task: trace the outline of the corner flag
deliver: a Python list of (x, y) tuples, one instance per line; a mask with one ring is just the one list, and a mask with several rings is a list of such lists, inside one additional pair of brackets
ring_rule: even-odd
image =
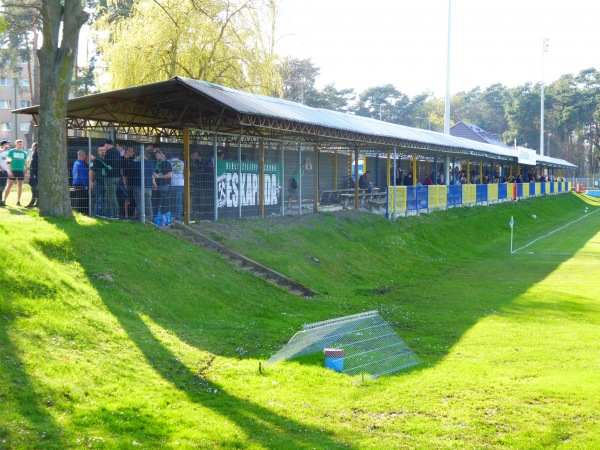
[(514, 220), (512, 215), (511, 218), (511, 219), (509, 223), (510, 227), (512, 228), (514, 224)]

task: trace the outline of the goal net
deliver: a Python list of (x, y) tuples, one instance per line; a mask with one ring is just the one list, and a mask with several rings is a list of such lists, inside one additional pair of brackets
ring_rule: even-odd
[(420, 363), (419, 359), (394, 330), (389, 323), (382, 319), (377, 311), (372, 311), (305, 325), (302, 330), (295, 334), (285, 346), (271, 357), (266, 363), (267, 365), (305, 355), (321, 352), (332, 347), (344, 351), (335, 355), (342, 354), (343, 361), (335, 366), (340, 368), (340, 372), (353, 376), (363, 374), (374, 378), (404, 369)]

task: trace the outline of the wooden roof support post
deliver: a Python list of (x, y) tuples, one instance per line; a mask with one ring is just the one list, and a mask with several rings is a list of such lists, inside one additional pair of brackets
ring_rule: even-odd
[(417, 162), (418, 164), (416, 153), (413, 153), (413, 170), (412, 185), (415, 186), (417, 185), (418, 171)]
[(317, 143), (314, 146), (314, 169), (313, 167), (314, 173), (314, 193), (313, 212), (316, 213), (318, 212), (319, 200), (319, 148)]
[(467, 184), (471, 184), (470, 167), (470, 160), (468, 159), (466, 160), (467, 166)]
[[(391, 157), (390, 150), (388, 150), (387, 153), (387, 162), (386, 166), (387, 170), (386, 182), (386, 186), (390, 186), (392, 184), (391, 181)], [(394, 179), (396, 175), (395, 174), (395, 169), (394, 172)]]
[(354, 185), (355, 196), (354, 201), (354, 209), (358, 209), (358, 202), (359, 198), (358, 196), (359, 190), (358, 192), (359, 186), (359, 176), (358, 172), (359, 168), (359, 151), (357, 146), (355, 149), (355, 156)]
[(191, 184), (190, 173), (190, 149), (189, 128), (185, 127), (183, 131), (183, 138), (184, 160), (184, 196), (183, 200), (184, 214), (184, 223), (189, 225), (190, 219), (190, 204), (191, 206), (190, 197), (190, 188)]
[(264, 174), (264, 168), (265, 152), (264, 139), (260, 138), (260, 149), (259, 172), (259, 184), (258, 188), (259, 194), (259, 205), (260, 219), (265, 217), (264, 213), (265, 193), (264, 183), (265, 179)]

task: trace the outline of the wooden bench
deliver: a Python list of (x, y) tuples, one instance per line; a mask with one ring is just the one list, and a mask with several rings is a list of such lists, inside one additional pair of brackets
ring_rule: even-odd
[[(385, 200), (387, 197), (387, 193), (383, 192), (375, 192), (367, 193), (366, 191), (358, 194), (359, 204), (364, 204), (370, 201), (383, 201), (385, 204)], [(355, 193), (350, 194), (340, 194), (340, 204), (344, 205), (352, 203), (355, 197)]]
[[(354, 194), (354, 189), (331, 189), (325, 190), (320, 191), (320, 197), (319, 204), (329, 204), (340, 203), (340, 195), (345, 194)], [(366, 190), (360, 188), (359, 192), (365, 192)]]
[(370, 211), (374, 211), (375, 209), (379, 209), (383, 207), (387, 204), (387, 200), (382, 200), (370, 199), (372, 200), (368, 200), (368, 206)]

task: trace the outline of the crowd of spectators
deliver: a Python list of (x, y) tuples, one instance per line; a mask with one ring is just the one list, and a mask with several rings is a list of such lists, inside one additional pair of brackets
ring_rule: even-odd
[[(164, 225), (174, 221), (182, 221), (184, 214), (184, 179), (185, 165), (181, 152), (164, 150), (151, 145), (146, 146), (142, 160), (141, 152), (136, 153), (132, 147), (113, 146), (113, 140), (107, 139), (104, 144), (98, 148), (95, 154), (89, 155), (83, 150), (73, 166), (73, 206), (75, 210), (99, 217), (111, 219), (138, 220), (143, 209), (145, 219), (159, 225)], [(214, 174), (214, 163), (212, 159), (204, 160), (198, 151), (193, 151), (191, 155), (190, 170), (191, 202), (190, 215), (211, 215), (214, 192), (213, 182)], [(88, 181), (83, 177), (76, 176), (81, 169), (83, 163), (89, 175)], [(92, 204), (88, 206), (89, 193), (83, 189), (91, 189)]]
[[(553, 175), (538, 174), (531, 170), (525, 175), (519, 173), (512, 176), (508, 174), (501, 176), (499, 170), (495, 170), (492, 174), (488, 170), (481, 175), (478, 168), (472, 168), (468, 174), (467, 170), (461, 169), (457, 166), (454, 170), (450, 172), (449, 185), (477, 184), (506, 183), (541, 182), (556, 182), (561, 180)], [(393, 166), (390, 170), (390, 182), (394, 184), (394, 177), (396, 186), (413, 186), (413, 172), (410, 168), (407, 174), (403, 176), (403, 170), (398, 166), (395, 175)], [(420, 180), (416, 180), (415, 185), (445, 185), (445, 179), (444, 170), (440, 170), (437, 174), (434, 170), (430, 174), (425, 173)]]

